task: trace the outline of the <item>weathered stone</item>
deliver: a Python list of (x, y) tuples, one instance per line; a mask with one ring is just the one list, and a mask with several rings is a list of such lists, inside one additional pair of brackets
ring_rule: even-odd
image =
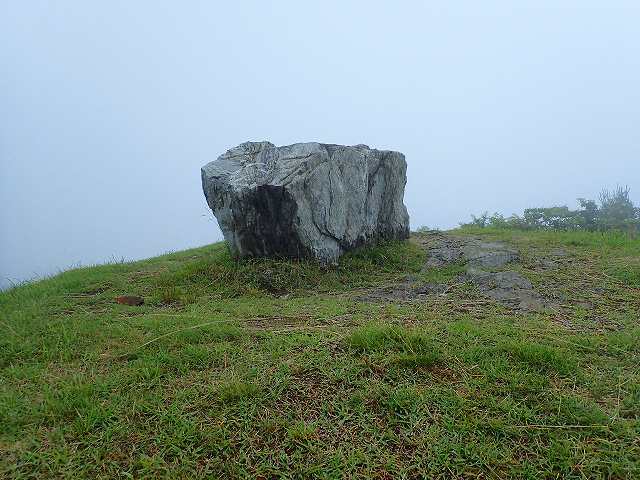
[(428, 257), (425, 267), (427, 271), (431, 268), (439, 268), (456, 263), (465, 267), (465, 273), (456, 278), (458, 282), (469, 282), (475, 285), (482, 294), (508, 307), (522, 311), (542, 311), (552, 306), (552, 302), (538, 293), (528, 279), (518, 272), (512, 271), (491, 271), (497, 269), (507, 268), (512, 264), (521, 262), (519, 252), (514, 248), (501, 242), (488, 242), (481, 239), (467, 236), (459, 236), (432, 232), (418, 236), (419, 241), (427, 251)]
[(484, 295), (508, 306), (524, 311), (543, 311), (545, 308), (545, 299), (533, 289), (531, 282), (519, 273), (511, 271), (497, 272), (487, 272), (471, 268), (458, 280), (469, 280), (477, 286)]
[(406, 161), (400, 152), (372, 150), (366, 145), (346, 146), (315, 143), (302, 143), (280, 147), (267, 142), (246, 142), (228, 151), (202, 168), (202, 183), (205, 196), (233, 253), (239, 257), (252, 256), (311, 257), (325, 263), (335, 262), (344, 252), (364, 244), (386, 239), (403, 239), (409, 236), (409, 219), (403, 199), (406, 176)]
[(517, 251), (507, 246), (500, 242), (470, 242), (464, 249), (464, 256), (467, 260), (469, 268), (498, 268), (510, 263), (519, 261), (519, 255)]
[(438, 242), (432, 242), (428, 249), (429, 256), (425, 267), (440, 267), (457, 262), (462, 263), (472, 268), (498, 268), (510, 263), (519, 261), (519, 253), (501, 242), (486, 242), (470, 238), (464, 239), (444, 235), (435, 232), (427, 234), (426, 238), (437, 238)]

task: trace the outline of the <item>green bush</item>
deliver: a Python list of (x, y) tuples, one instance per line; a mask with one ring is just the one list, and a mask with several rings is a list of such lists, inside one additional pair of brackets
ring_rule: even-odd
[(579, 209), (573, 211), (566, 206), (559, 206), (525, 209), (522, 216), (514, 215), (507, 218), (497, 212), (490, 216), (487, 211), (479, 216), (472, 215), (471, 222), (461, 224), (462, 227), (497, 228), (506, 228), (532, 230), (549, 230), (622, 231), (637, 235), (640, 231), (640, 208), (634, 206), (629, 197), (629, 187), (619, 187), (611, 191), (604, 189), (599, 195), (599, 204), (592, 200), (578, 198)]

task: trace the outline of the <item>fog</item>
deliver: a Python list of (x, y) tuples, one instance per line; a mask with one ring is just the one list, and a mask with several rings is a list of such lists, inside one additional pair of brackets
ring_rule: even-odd
[(574, 206), (576, 197), (596, 198), (601, 188), (627, 184), (637, 205), (640, 197), (640, 3), (571, 1), (473, 2), (280, 1), (276, 2), (41, 1), (0, 1), (0, 271), (1, 284), (43, 276), (71, 266), (145, 257), (221, 240), (221, 234), (206, 205), (200, 183), (200, 167), (228, 149), (246, 140), (268, 140), (278, 145), (307, 141), (365, 145), (404, 152), (409, 165), (405, 200), (413, 226), (450, 228), (480, 212), (522, 213), (523, 208), (559, 204)]

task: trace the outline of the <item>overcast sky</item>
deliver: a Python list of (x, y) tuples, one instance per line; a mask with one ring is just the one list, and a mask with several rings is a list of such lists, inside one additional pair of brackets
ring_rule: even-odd
[(85, 265), (112, 259), (135, 259), (221, 240), (217, 224), (209, 218), (200, 183), (200, 166), (245, 140), (269, 140), (278, 145), (307, 141), (358, 144), (404, 152), (408, 163), (407, 203), (412, 226), (451, 227), (485, 210), (511, 214), (527, 207), (560, 204), (574, 206), (576, 197), (595, 198), (602, 187), (629, 184), (634, 202), (640, 203), (640, 2), (589, 1), (316, 1), (54, 1), (0, 0), (0, 278), (20, 281), (79, 264)]

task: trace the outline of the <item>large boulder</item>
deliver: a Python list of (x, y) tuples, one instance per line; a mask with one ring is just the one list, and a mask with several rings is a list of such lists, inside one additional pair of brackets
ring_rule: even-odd
[(324, 263), (333, 263), (346, 251), (362, 245), (388, 239), (403, 239), (409, 236), (409, 218), (403, 199), (406, 177), (406, 162), (402, 153), (371, 149), (365, 145), (348, 146), (314, 143), (300, 143), (279, 148), (268, 142), (246, 142), (228, 151), (202, 168), (202, 183), (205, 196), (233, 253), (238, 257), (253, 256), (276, 256), (294, 258), (314, 258)]

